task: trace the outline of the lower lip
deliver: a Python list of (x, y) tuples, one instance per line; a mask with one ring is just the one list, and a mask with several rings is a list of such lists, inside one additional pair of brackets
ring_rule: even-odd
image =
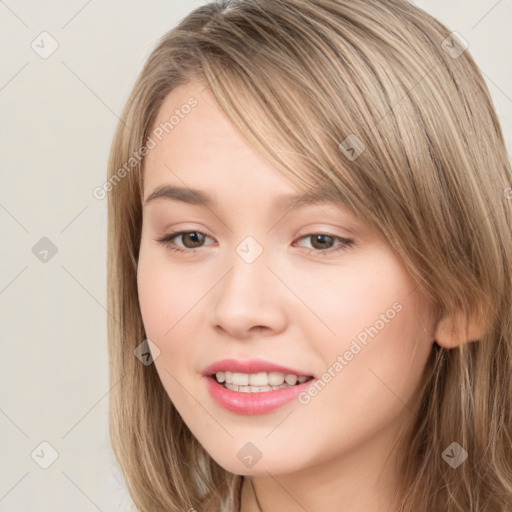
[(272, 391), (252, 392), (239, 392), (230, 390), (219, 384), (213, 376), (205, 377), (210, 394), (217, 403), (229, 411), (244, 415), (255, 415), (268, 413), (295, 399), (301, 392), (305, 391), (314, 380), (312, 379), (300, 384)]

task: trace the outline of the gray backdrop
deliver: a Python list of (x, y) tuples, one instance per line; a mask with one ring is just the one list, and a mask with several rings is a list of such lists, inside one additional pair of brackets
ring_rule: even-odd
[[(93, 189), (104, 184), (108, 152), (118, 117), (141, 66), (159, 37), (203, 1), (198, 0), (104, 1), (94, 0), (50, 1), (0, 0), (0, 35), (2, 46), (0, 73), (1, 147), (0, 225), (3, 261), (0, 270), (0, 337), (2, 351), (0, 377), (0, 512), (130, 511), (131, 503), (109, 448), (107, 422), (109, 389), (106, 330), (106, 262), (107, 202), (93, 196)], [(509, 150), (512, 146), (512, 0), (423, 0), (416, 3), (463, 36), (487, 80), (504, 128)]]

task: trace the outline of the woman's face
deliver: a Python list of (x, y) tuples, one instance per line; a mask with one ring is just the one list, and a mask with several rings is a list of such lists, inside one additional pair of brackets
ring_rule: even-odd
[[(146, 333), (153, 346), (154, 363), (167, 394), (196, 438), (220, 465), (236, 474), (291, 473), (366, 452), (365, 460), (385, 459), (400, 429), (412, 418), (411, 410), (417, 405), (416, 392), (432, 345), (435, 326), (432, 309), (388, 245), (344, 207), (333, 203), (303, 203), (290, 210), (287, 198), (302, 192), (255, 153), (228, 121), (203, 85), (192, 82), (169, 93), (154, 125), (166, 128), (158, 131), (145, 163), (143, 226), (138, 267), (139, 300)], [(149, 199), (153, 192), (163, 186), (180, 188)], [(158, 240), (183, 230), (187, 233), (164, 243)], [(202, 192), (208, 203), (197, 201), (192, 189)], [(218, 370), (222, 384), (211, 376)]]

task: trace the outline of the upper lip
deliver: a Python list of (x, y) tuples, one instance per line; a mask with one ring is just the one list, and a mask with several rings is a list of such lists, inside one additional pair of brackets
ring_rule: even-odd
[(204, 369), (202, 373), (206, 376), (212, 375), (220, 371), (226, 371), (250, 374), (264, 372), (280, 372), (284, 374), (292, 374), (298, 376), (311, 376), (310, 374), (291, 368), (265, 361), (259, 360), (224, 359), (215, 362)]

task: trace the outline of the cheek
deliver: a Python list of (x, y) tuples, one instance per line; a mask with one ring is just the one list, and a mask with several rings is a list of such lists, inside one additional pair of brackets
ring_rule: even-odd
[(194, 315), (193, 307), (206, 291), (206, 285), (201, 284), (201, 280), (171, 264), (166, 255), (165, 251), (153, 251), (142, 246), (138, 264), (137, 279), (138, 293), (141, 312), (147, 335), (151, 338), (170, 340), (175, 331), (185, 327), (188, 319)]
[(401, 308), (388, 322), (375, 320), (373, 315), (367, 317), (368, 321), (361, 328), (361, 324), (350, 326), (350, 334), (345, 339), (351, 346), (344, 346), (343, 357), (343, 368), (339, 374), (332, 398), (338, 393), (338, 398), (342, 397), (348, 405), (348, 409), (386, 421), (402, 410), (406, 404), (413, 405), (412, 401), (421, 382), (424, 368), (431, 349), (431, 343), (428, 336), (424, 331), (417, 315), (416, 304), (409, 298), (401, 301)]
[(371, 338), (371, 333), (389, 331), (388, 325), (400, 323), (401, 309), (411, 301), (411, 292), (414, 288), (414, 284), (392, 261), (388, 261), (385, 255), (381, 258), (375, 258), (380, 263), (376, 265), (365, 260), (350, 266), (342, 267), (335, 272), (330, 269), (331, 274), (328, 280), (315, 280), (303, 286), (301, 292), (320, 318), (330, 329), (333, 334), (332, 340), (337, 349), (342, 349), (346, 341), (348, 350), (351, 339), (358, 338), (363, 344)]
[(146, 264), (145, 258), (140, 258), (137, 276), (138, 293), (141, 312), (147, 336), (151, 339), (155, 338), (159, 338), (172, 326), (171, 321), (170, 312), (174, 310), (173, 295), (172, 290), (166, 282), (165, 275), (162, 275), (161, 269), (158, 264)]
[(191, 362), (196, 357), (194, 344), (185, 341), (194, 339), (194, 327), (198, 321), (197, 315), (199, 309), (193, 307), (205, 292), (198, 288), (203, 288), (186, 273), (176, 271), (176, 267), (170, 264), (161, 251), (149, 251), (141, 247), (137, 275), (138, 297), (146, 336), (155, 343), (160, 352), (154, 363), (163, 385), (175, 405), (179, 405), (183, 399), (189, 408), (193, 404), (187, 402), (187, 397), (178, 383), (184, 381), (191, 369)]
[[(423, 328), (428, 322), (426, 305), (420, 301), (416, 285), (399, 265), (392, 259), (378, 258), (379, 265), (368, 265), (364, 273), (349, 272), (330, 283), (331, 293), (319, 296), (318, 308), (322, 318), (335, 334), (323, 338), (327, 341), (317, 346), (326, 368), (339, 377), (331, 388), (334, 398), (337, 392), (358, 404), (368, 402), (368, 396), (380, 396), (388, 394), (393, 399), (392, 393), (386, 386), (403, 395), (405, 401), (421, 378), (421, 374), (431, 349), (432, 341)], [(341, 366), (334, 364), (342, 357)]]

